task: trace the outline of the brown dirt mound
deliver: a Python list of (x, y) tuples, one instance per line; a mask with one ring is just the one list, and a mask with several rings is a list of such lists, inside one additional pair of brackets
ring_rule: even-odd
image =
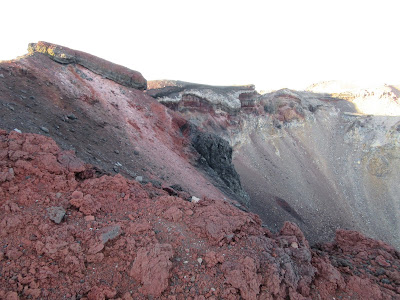
[(203, 199), (197, 203), (188, 202), (150, 184), (142, 185), (118, 175), (97, 177), (94, 169), (75, 157), (72, 152), (61, 151), (54, 141), (41, 135), (0, 132), (0, 299), (150, 299), (262, 299), (330, 299), (334, 297), (348, 296), (354, 299), (400, 299), (400, 254), (382, 242), (369, 239), (354, 231), (339, 231), (335, 242), (313, 250), (298, 227), (291, 223), (286, 223), (278, 235), (273, 235), (262, 227), (258, 216), (241, 211), (223, 201)]

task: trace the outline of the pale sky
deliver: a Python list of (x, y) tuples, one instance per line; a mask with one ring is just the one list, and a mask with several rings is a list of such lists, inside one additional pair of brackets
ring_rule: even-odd
[(177, 1), (172, 0), (108, 1), (69, 0), (65, 1), (39, 1), (5, 0), (0, 4), (1, 14), (1, 33), (0, 60), (11, 59), (26, 53), (28, 42), (45, 41), (84, 51), (141, 72), (147, 80), (160, 79), (173, 79), (219, 85), (242, 84), (254, 83), (258, 89), (275, 89), (285, 87), (303, 89), (312, 83), (327, 80), (357, 80), (395, 84), (400, 84), (399, 10), (400, 1), (377, 0), (373, 1), (336, 0), (252, 1), (193, 0)]

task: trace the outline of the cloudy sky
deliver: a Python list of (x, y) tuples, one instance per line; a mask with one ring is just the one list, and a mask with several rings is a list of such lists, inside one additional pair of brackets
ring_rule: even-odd
[(255, 83), (258, 89), (275, 89), (285, 87), (302, 89), (313, 83), (326, 80), (358, 80), (371, 82), (400, 83), (399, 34), (398, 0), (386, 1), (329, 0), (257, 1), (190, 0), (180, 1), (169, 0), (109, 1), (70, 0), (66, 1), (29, 1), (8, 0), (1, 4), (2, 16), (0, 20), (2, 41), (0, 49), (0, 60), (10, 59), (26, 53), (28, 43), (42, 40), (81, 50), (140, 71), (148, 80), (159, 79), (174, 79), (220, 85)]

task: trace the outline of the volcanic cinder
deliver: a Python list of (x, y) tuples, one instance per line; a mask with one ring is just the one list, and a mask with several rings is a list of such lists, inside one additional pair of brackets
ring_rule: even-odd
[[(171, 80), (147, 82), (140, 73), (76, 50), (43, 42), (30, 45), (28, 56), (0, 63), (0, 148), (0, 299), (369, 299), (400, 299), (399, 213), (398, 182), (400, 122), (394, 111), (398, 104), (396, 86), (387, 86), (368, 91), (331, 91), (332, 84), (324, 83), (301, 92), (287, 89), (260, 95), (253, 86), (217, 87)], [(391, 113), (382, 108), (377, 115), (370, 115), (374, 99), (386, 104)]]

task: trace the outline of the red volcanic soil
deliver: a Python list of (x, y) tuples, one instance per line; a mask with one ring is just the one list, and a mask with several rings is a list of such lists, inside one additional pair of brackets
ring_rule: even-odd
[(312, 249), (297, 225), (287, 222), (276, 236), (261, 226), (259, 216), (239, 210), (225, 201), (205, 198), (195, 203), (173, 196), (149, 183), (145, 185), (125, 178), (121, 175), (97, 177), (95, 169), (78, 158), (70, 151), (62, 151), (53, 140), (41, 135), (2, 131), (0, 133), (0, 299), (240, 299), (400, 299), (400, 254), (385, 243), (369, 239), (354, 231), (338, 230), (335, 242)]
[[(190, 141), (179, 129), (188, 122), (181, 116), (170, 110), (140, 90), (121, 85), (100, 75), (93, 72), (79, 64), (60, 64), (41, 53), (34, 53), (13, 61), (0, 63), (0, 128), (8, 130), (18, 129), (23, 132), (38, 133), (52, 137), (63, 150), (74, 150), (77, 156), (87, 162), (110, 174), (119, 173), (133, 179), (141, 175), (146, 182), (152, 180), (166, 186), (179, 184), (187, 192), (198, 197), (207, 196), (221, 198), (226, 196), (211, 184), (209, 179), (192, 164), (199, 156), (191, 147)], [(79, 52), (80, 61), (90, 61), (94, 57)], [(91, 64), (98, 62), (97, 57)], [(119, 70), (116, 66), (113, 71)]]

